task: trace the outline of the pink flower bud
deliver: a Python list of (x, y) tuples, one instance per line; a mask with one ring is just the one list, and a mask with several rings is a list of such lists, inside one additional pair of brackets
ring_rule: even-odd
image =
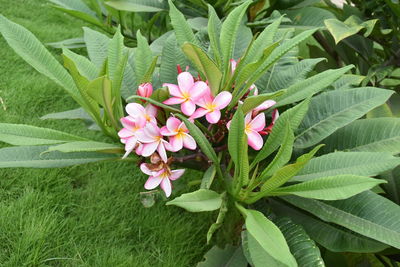
[(151, 83), (142, 83), (144, 84), (140, 84), (137, 91), (137, 95), (144, 97), (148, 97), (147, 98), (151, 96), (153, 92), (153, 88)]

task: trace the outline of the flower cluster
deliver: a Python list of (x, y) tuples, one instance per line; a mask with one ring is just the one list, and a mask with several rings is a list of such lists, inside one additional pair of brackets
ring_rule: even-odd
[[(125, 145), (125, 153), (124, 158), (134, 151), (137, 155), (151, 159), (149, 163), (142, 163), (140, 167), (141, 171), (150, 176), (144, 186), (148, 191), (160, 186), (168, 198), (173, 190), (171, 182), (181, 177), (185, 170), (183, 169), (171, 170), (171, 165), (174, 157), (168, 157), (167, 152), (177, 152), (183, 149), (196, 150), (197, 144), (184, 123), (173, 115), (164, 120), (158, 118), (159, 113), (164, 113), (164, 110), (143, 100), (142, 104), (136, 103), (129, 103), (126, 107), (127, 116), (120, 119), (123, 127), (118, 134), (121, 140)], [(178, 85), (166, 83), (162, 85), (168, 88), (170, 96), (163, 104), (170, 105), (179, 105), (182, 112), (192, 123), (196, 119), (204, 117), (211, 126), (220, 122), (221, 118), (229, 119), (233, 112), (220, 112), (230, 104), (232, 97), (231, 92), (225, 91), (213, 96), (207, 82), (196, 79), (187, 71), (180, 72), (177, 77)], [(253, 149), (258, 150), (264, 145), (262, 136), (269, 133), (278, 116), (278, 111), (274, 110), (272, 124), (265, 128), (266, 120), (263, 111), (275, 105), (275, 101), (267, 100), (247, 114), (245, 120), (245, 130), (248, 137), (248, 143)], [(136, 95), (148, 98), (153, 95), (153, 88), (151, 83), (140, 84)], [(248, 90), (257, 96), (257, 88), (253, 84)], [(232, 71), (234, 71), (236, 62), (232, 61)], [(225, 125), (229, 129), (230, 121)]]

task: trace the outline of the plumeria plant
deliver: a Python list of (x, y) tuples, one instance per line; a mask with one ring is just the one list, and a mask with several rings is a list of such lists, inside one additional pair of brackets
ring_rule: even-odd
[[(174, 31), (166, 40), (161, 53), (154, 52), (138, 30), (138, 48), (126, 48), (119, 30), (112, 39), (92, 30), (84, 29), (89, 59), (63, 48), (64, 69), (29, 31), (1, 16), (0, 31), (11, 47), (36, 69), (63, 87), (82, 107), (78, 109), (45, 115), (42, 119), (83, 119), (90, 129), (99, 130), (113, 142), (99, 142), (59, 131), (31, 126), (0, 123), (0, 140), (15, 146), (0, 149), (0, 167), (60, 167), (104, 160), (124, 160), (135, 169), (135, 161), (143, 174), (144, 188), (153, 192), (160, 187), (168, 200), (167, 205), (177, 206), (191, 212), (216, 212), (216, 222), (211, 225), (206, 238), (208, 244), (215, 244), (198, 266), (226, 266), (234, 261), (237, 266), (324, 266), (324, 260), (335, 255), (363, 255), (386, 262), (395, 262), (400, 246), (400, 209), (397, 197), (400, 191), (393, 181), (398, 173), (395, 168), (400, 164), (400, 121), (396, 118), (364, 118), (365, 114), (386, 102), (394, 92), (374, 87), (357, 87), (345, 75), (353, 66), (347, 66), (311, 75), (311, 70), (324, 59), (299, 59), (298, 45), (313, 35), (316, 29), (304, 30), (296, 35), (294, 28), (280, 28), (282, 17), (273, 17), (268, 26), (249, 38), (244, 15), (253, 1), (249, 0), (234, 8), (222, 22), (212, 6), (208, 6), (209, 14), (206, 31), (193, 32), (183, 14), (169, 1), (169, 14)], [(201, 179), (184, 176), (187, 169), (196, 169), (202, 173)], [(173, 190), (176, 183), (189, 186), (185, 191)]]

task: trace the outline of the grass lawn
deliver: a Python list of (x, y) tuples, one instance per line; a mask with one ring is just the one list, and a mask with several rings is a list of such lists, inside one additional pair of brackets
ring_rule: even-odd
[[(107, 162), (60, 169), (0, 169), (0, 266), (193, 266), (209, 248), (204, 246), (206, 233), (213, 214), (190, 214), (176, 207), (165, 206), (163, 201), (159, 201), (151, 208), (144, 208), (140, 201), (139, 192), (144, 191), (143, 184), (146, 178), (134, 164)], [(81, 121), (45, 121), (38, 119), (47, 113), (63, 111), (77, 107), (76, 103), (57, 85), (38, 73), (22, 60), (9, 48), (4, 39), (0, 36), (0, 96), (4, 103), (0, 105), (0, 122), (21, 123), (57, 129), (102, 141), (106, 141), (99, 132), (88, 132)], [(83, 23), (51, 8), (45, 0), (20, 0), (16, 1), (0, 0), (1, 14), (29, 29), (43, 42), (55, 41), (81, 36)], [(187, 183), (190, 177), (196, 177), (197, 173), (190, 173), (177, 182), (178, 186)], [(55, 55), (61, 53), (55, 49), (49, 49)]]

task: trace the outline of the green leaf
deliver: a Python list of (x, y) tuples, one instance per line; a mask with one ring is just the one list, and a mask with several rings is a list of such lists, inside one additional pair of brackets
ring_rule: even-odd
[(136, 34), (137, 42), (137, 48), (134, 54), (135, 56), (135, 69), (136, 77), (138, 81), (142, 81), (148, 69), (148, 68), (152, 63), (153, 59), (152, 52), (146, 38), (141, 35), (140, 31), (137, 31), (137, 36)]
[[(292, 22), (293, 26), (301, 29), (308, 28), (313, 28), (317, 27), (319, 28), (324, 27), (324, 21), (328, 19), (335, 18), (335, 14), (329, 10), (332, 10), (328, 8), (323, 8), (311, 6), (304, 6), (301, 8), (297, 8), (293, 7), (293, 9), (286, 10), (285, 13)], [(302, 1), (302, 2), (307, 4), (307, 1)]]
[(310, 213), (328, 222), (340, 225), (353, 231), (381, 242), (400, 249), (400, 208), (399, 206), (383, 197), (369, 191), (350, 197), (349, 199), (325, 202), (316, 200), (308, 199), (292, 196), (286, 196), (281, 198), (293, 205)]
[(275, 100), (279, 97), (285, 94), (287, 92), (284, 90), (280, 90), (280, 91), (273, 93), (269, 93), (251, 96), (246, 98), (242, 106), (242, 109), (243, 113), (247, 114), (248, 112), (257, 107), (263, 103), (267, 100)]
[(180, 114), (176, 114), (176, 116), (180, 118), (185, 124), (193, 138), (194, 138), (204, 154), (212, 161), (216, 164), (217, 170), (218, 172), (219, 164), (218, 158), (213, 148), (207, 139), (199, 128), (188, 120), (187, 118)]
[(221, 49), (219, 41), (219, 39), (221, 28), (221, 22), (213, 7), (210, 5), (208, 5), (208, 12), (209, 16), (208, 23), (208, 33), (210, 41), (210, 45), (211, 51), (218, 66), (222, 68), (221, 61)]
[(217, 230), (221, 227), (224, 220), (225, 216), (228, 211), (226, 193), (223, 193), (222, 197), (222, 201), (221, 205), (216, 222), (211, 225), (207, 233), (207, 244), (209, 244), (214, 233)]
[(5, 18), (4, 16), (0, 15), (0, 31), (3, 36), (12, 49), (29, 64), (39, 72), (43, 74), (64, 88), (78, 103), (82, 103), (81, 98), (72, 78), (64, 68), (60, 64), (40, 42), (32, 33), (23, 27)]
[(111, 144), (107, 143), (92, 141), (76, 141), (74, 142), (70, 142), (59, 145), (48, 147), (50, 148), (46, 151), (49, 152), (54, 151), (58, 151), (66, 153), (75, 152), (96, 152), (119, 153), (123, 153), (124, 151), (123, 147), (120, 145)]
[(283, 134), (283, 141), (279, 150), (275, 157), (261, 173), (259, 176), (260, 178), (258, 179), (264, 180), (275, 173), (276, 171), (289, 162), (290, 159), (292, 154), (294, 139), (294, 135), (290, 125), (289, 121), (287, 120)]
[(307, 181), (312, 179), (321, 177), (346, 174), (368, 176), (374, 176), (392, 169), (400, 164), (400, 158), (394, 157), (389, 153), (365, 152), (336, 152), (334, 153), (326, 154), (322, 156), (314, 158), (301, 170), (297, 176), (292, 179), (295, 181)]
[(281, 134), (288, 120), (293, 131), (295, 131), (303, 119), (306, 114), (308, 110), (310, 99), (307, 99), (302, 102), (294, 107), (286, 111), (279, 117), (274, 126), (271, 133), (268, 138), (263, 147), (254, 159), (249, 168), (253, 168), (256, 164), (260, 162), (266, 158), (271, 154), (279, 147), (283, 140), (283, 135)]
[(285, 183), (298, 173), (312, 158), (315, 155), (322, 145), (315, 147), (313, 150), (308, 153), (303, 155), (298, 158), (297, 159), (295, 163), (288, 165), (285, 166), (280, 169), (269, 179), (262, 186), (262, 192), (264, 193), (269, 192), (279, 187)]
[(283, 234), (285, 238), (291, 252), (295, 258), (299, 266), (320, 267), (324, 267), (325, 265), (318, 247), (315, 243), (306, 232), (301, 225), (296, 224), (286, 217), (281, 217), (273, 221), (279, 228)]
[(49, 146), (22, 146), (18, 147), (8, 147), (0, 149), (0, 168), (13, 168), (17, 167), (32, 168), (53, 168), (84, 164), (87, 163), (100, 161), (118, 159), (117, 157), (111, 154), (106, 154), (91, 152), (64, 153), (58, 152), (43, 153), (48, 150)]
[(389, 152), (393, 154), (400, 154), (400, 118), (375, 118), (373, 119), (367, 119), (357, 120), (346, 126), (338, 130), (322, 141), (326, 146), (321, 150), (325, 153), (338, 150), (343, 151), (347, 150), (352, 151), (379, 152)]
[(177, 84), (177, 77), (178, 73), (176, 68), (178, 64), (181, 66), (186, 66), (186, 60), (184, 55), (177, 45), (175, 35), (171, 34), (166, 41), (162, 51), (160, 70), (160, 79), (165, 83), (170, 83)]
[(190, 26), (184, 16), (175, 6), (171, 0), (168, 0), (170, 10), (169, 14), (171, 19), (171, 23), (175, 31), (176, 38), (178, 43), (180, 46), (184, 44), (186, 42), (192, 43), (197, 45), (199, 44)]
[(219, 209), (221, 207), (222, 199), (221, 195), (212, 190), (204, 189), (200, 189), (190, 193), (183, 194), (179, 197), (166, 203), (166, 205), (174, 205), (185, 209), (191, 212), (196, 212), (211, 211)]
[[(264, 250), (267, 253), (276, 261), (285, 266), (297, 266), (296, 260), (291, 253), (284, 237), (278, 227), (269, 220), (260, 212), (253, 210), (248, 210), (242, 209), (245, 216), (245, 223), (247, 230), (255, 240)], [(249, 247), (250, 253), (251, 254), (252, 247)]]
[(99, 71), (99, 69), (90, 61), (85, 57), (77, 54), (73, 52), (66, 48), (63, 48), (63, 54), (74, 62), (80, 74), (82, 75), (89, 80), (92, 80), (98, 77)]
[(54, 48), (69, 48), (67, 49), (80, 48), (85, 47), (85, 44), (83, 38), (71, 38), (56, 42), (54, 42), (46, 43), (47, 46), (50, 46)]
[(326, 200), (334, 200), (345, 199), (372, 188), (381, 183), (385, 183), (385, 181), (362, 176), (348, 175), (340, 175), (336, 176), (333, 176), (318, 178), (286, 187), (281, 187), (270, 192), (269, 195), (295, 195), (307, 198)]
[(251, 2), (250, 0), (247, 0), (239, 6), (232, 10), (227, 17), (223, 23), (221, 28), (220, 39), (220, 43), (222, 59), (223, 69), (225, 74), (228, 73), (230, 58), (231, 60), (234, 52), (236, 36), (239, 26), (246, 11)]
[(300, 126), (295, 145), (298, 148), (306, 148), (316, 144), (340, 128), (359, 118), (374, 108), (386, 102), (393, 93), (394, 91), (375, 88), (368, 87), (362, 88), (334, 91), (327, 92), (313, 98), (309, 108), (309, 111)]
[(97, 14), (91, 10), (83, 1), (79, 0), (49, 0), (50, 2), (55, 4), (63, 8), (79, 11), (94, 16)]
[(50, 113), (40, 117), (41, 120), (54, 119), (79, 119), (93, 122), (93, 120), (91, 116), (82, 108), (76, 108), (78, 109), (74, 109), (61, 112), (54, 113)]
[(73, 135), (63, 132), (50, 129), (20, 124), (16, 124), (0, 123), (0, 141), (13, 145), (21, 146), (30, 145), (38, 145), (55, 144), (73, 141), (84, 141), (88, 139)]
[(282, 106), (296, 102), (297, 102), (313, 95), (321, 91), (338, 79), (345, 73), (349, 70), (353, 68), (353, 65), (334, 70), (328, 70), (313, 76), (307, 79), (294, 84), (287, 88), (286, 94), (278, 98), (276, 107)]
[(181, 111), (177, 109), (159, 102), (151, 98), (142, 97), (137, 95), (133, 95), (127, 99), (127, 101), (135, 99), (145, 100), (154, 105), (170, 111), (180, 113)]
[(216, 170), (215, 165), (211, 165), (204, 173), (203, 177), (201, 182), (200, 189), (209, 189), (211, 186), (216, 174)]
[(381, 175), (383, 179), (385, 179), (388, 183), (382, 186), (387, 194), (388, 198), (392, 200), (394, 202), (398, 204), (400, 204), (400, 165), (393, 170), (389, 172), (387, 172), (382, 175)]
[[(296, 223), (301, 225), (305, 229), (312, 239), (331, 251), (338, 252), (372, 253), (381, 251), (389, 246), (366, 237), (335, 224), (325, 222), (309, 214), (275, 199), (269, 199), (273, 212), (276, 213), (279, 217), (286, 216), (292, 219)], [(290, 246), (289, 240), (288, 242)], [(296, 257), (295, 252), (294, 255)]]
[(86, 44), (87, 51), (90, 59), (99, 69), (102, 68), (108, 54), (108, 49), (111, 39), (105, 35), (99, 32), (98, 32), (86, 27), (83, 27), (84, 33), (84, 40)]
[(211, 90), (214, 96), (218, 94), (222, 77), (222, 73), (221, 72), (216, 65), (201, 48), (193, 44), (185, 43), (182, 47), (182, 49), (185, 54), (196, 66), (199, 71), (205, 76), (208, 81)]
[(227, 245), (224, 249), (214, 246), (204, 255), (205, 260), (197, 264), (197, 267), (214, 267), (219, 266), (240, 267), (246, 267), (247, 263), (246, 259), (243, 254), (242, 247), (235, 247), (231, 245)]
[[(114, 80), (116, 75), (115, 75), (118, 69), (119, 64), (123, 57), (124, 44), (123, 42), (124, 38), (121, 33), (119, 28), (118, 28), (110, 42), (108, 48), (108, 52), (107, 63), (108, 67), (107, 69), (110, 80)], [(138, 46), (139, 44), (139, 39), (138, 41)]]
[(241, 148), (242, 148), (240, 144), (242, 144), (244, 139), (245, 139), (247, 144), (247, 137), (245, 133), (245, 126), (244, 115), (241, 109), (239, 108), (238, 108), (233, 117), (230, 126), (228, 138), (228, 150), (231, 157), (236, 167), (240, 166), (241, 156), (242, 153)]
[(120, 11), (125, 11), (138, 13), (142, 12), (146, 13), (150, 13), (157, 12), (165, 10), (165, 6), (163, 5), (161, 1), (149, 0), (144, 0), (140, 1), (136, 0), (118, 0), (116, 1), (109, 1), (105, 2), (106, 5)]
[(57, 9), (72, 16), (83, 20), (99, 27), (103, 27), (103, 25), (101, 21), (93, 14), (93, 15), (85, 13), (80, 11), (67, 8), (65, 8), (58, 6), (53, 6)]

